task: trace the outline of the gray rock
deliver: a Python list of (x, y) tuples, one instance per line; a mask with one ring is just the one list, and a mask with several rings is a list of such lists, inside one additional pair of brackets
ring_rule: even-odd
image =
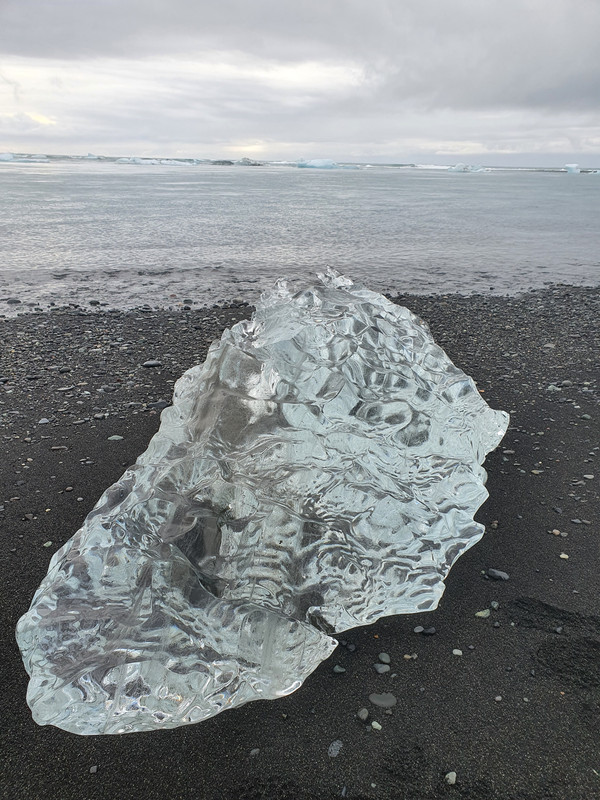
[(369, 695), (369, 701), (374, 705), (381, 708), (389, 709), (393, 707), (397, 704), (397, 698), (393, 694), (389, 693), (373, 693)]
[(389, 664), (391, 663), (391, 659), (389, 655), (389, 654), (383, 652), (378, 655), (379, 661), (383, 663), (384, 664)]
[(357, 713), (357, 717), (362, 721), (365, 722), (368, 718), (369, 714), (368, 709), (363, 707), (363, 708), (359, 709)]
[(383, 674), (389, 672), (390, 670), (390, 666), (386, 664), (377, 663), (373, 665), (375, 670), (378, 674)]
[(161, 362), (157, 360), (148, 360), (144, 362), (143, 362), (142, 366), (148, 368), (159, 367), (163, 366)]

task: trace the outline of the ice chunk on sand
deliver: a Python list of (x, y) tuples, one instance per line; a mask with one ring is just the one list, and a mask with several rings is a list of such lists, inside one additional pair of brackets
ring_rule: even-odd
[(18, 623), (17, 638), (30, 679), (27, 697), (36, 721), (81, 734), (121, 733), (191, 724), (254, 699), (279, 697), (294, 691), (338, 643), (328, 634), (374, 622), (384, 615), (420, 612), (435, 608), (444, 590), (444, 579), (457, 558), (483, 536), (484, 528), (472, 516), (487, 496), (482, 461), (505, 433), (508, 415), (488, 407), (474, 384), (434, 342), (427, 326), (408, 310), (332, 272), (293, 294), (283, 282), (262, 298), (251, 321), (239, 322), (211, 346), (205, 363), (188, 370), (176, 383), (172, 406), (163, 411), (160, 428), (139, 460), (103, 495), (78, 532), (55, 555), (29, 610)]

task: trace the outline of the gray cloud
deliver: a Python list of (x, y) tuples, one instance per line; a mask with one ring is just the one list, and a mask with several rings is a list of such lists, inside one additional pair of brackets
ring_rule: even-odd
[[(224, 0), (219, 3), (191, 3), (187, 0), (51, 0), (2, 0), (0, 7), (0, 62), (6, 91), (22, 83), (21, 102), (58, 123), (42, 125), (50, 142), (84, 141), (102, 135), (107, 146), (114, 142), (146, 143), (148, 147), (175, 142), (209, 147), (256, 140), (283, 150), (322, 143), (344, 152), (385, 154), (406, 147), (460, 150), (461, 142), (501, 151), (548, 146), (600, 150), (600, 3), (596, 0), (485, 0), (304, 0), (294, 3), (277, 0)], [(2, 108), (10, 105), (0, 81), (0, 135), (9, 139), (1, 121)], [(17, 125), (14, 106), (6, 130)], [(302, 65), (316, 64), (314, 72)]]

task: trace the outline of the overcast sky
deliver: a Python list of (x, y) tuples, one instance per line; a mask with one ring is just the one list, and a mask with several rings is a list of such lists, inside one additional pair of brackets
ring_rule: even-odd
[(51, 153), (201, 157), (312, 158), (428, 163), (563, 164), (567, 159), (600, 168), (600, 0), (150, 0), (0, 0), (0, 151)]

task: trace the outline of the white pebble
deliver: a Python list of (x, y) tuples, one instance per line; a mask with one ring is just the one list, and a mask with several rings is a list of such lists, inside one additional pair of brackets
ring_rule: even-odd
[(452, 649), (454, 650), (452, 652), (454, 656), (462, 656), (463, 654), (462, 650), (458, 649)]
[(340, 740), (336, 740), (332, 742), (328, 749), (328, 753), (329, 757), (334, 758), (338, 756), (343, 746), (343, 742)]
[(446, 783), (450, 785), (454, 785), (456, 783), (457, 775), (455, 771), (450, 771), (445, 775), (445, 779)]
[(372, 721), (371, 723), (371, 727), (375, 730), (379, 731), (382, 730), (382, 726), (376, 721)]

